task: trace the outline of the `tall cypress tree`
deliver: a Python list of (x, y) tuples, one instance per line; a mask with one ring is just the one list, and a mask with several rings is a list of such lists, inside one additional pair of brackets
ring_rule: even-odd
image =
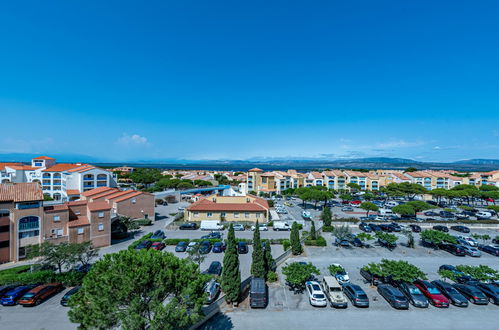
[(331, 226), (332, 216), (331, 209), (328, 207), (324, 207), (324, 208), (321, 214), (321, 218), (323, 221), (324, 226)]
[(293, 222), (293, 223), (290, 235), (290, 242), (293, 256), (294, 255), (298, 255), (302, 253), (303, 252), (299, 236), (299, 227), (297, 222)]
[(270, 241), (267, 241), (265, 245), (264, 255), (265, 269), (267, 276), (269, 272), (272, 271), (274, 260), (271, 253), (271, 248)]
[(317, 234), (314, 221), (312, 220), (311, 228), (310, 233), (310, 239), (315, 240), (317, 239)]
[(223, 261), (222, 283), (222, 287), (225, 294), (225, 298), (228, 303), (234, 303), (239, 301), (241, 282), (241, 278), (239, 266), (239, 260), (237, 250), (237, 246), (234, 229), (232, 224), (230, 224), (227, 241), (227, 249), (226, 249)]
[(259, 225), (258, 220), (255, 225), (256, 227), (254, 232), (253, 243), (252, 263), (251, 266), (251, 273), (253, 277), (264, 278), (266, 277), (264, 257), (264, 253), (261, 244)]

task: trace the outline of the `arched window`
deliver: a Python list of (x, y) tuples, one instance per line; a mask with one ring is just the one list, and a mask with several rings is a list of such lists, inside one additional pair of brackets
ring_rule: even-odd
[(39, 217), (35, 216), (26, 216), (28, 217), (21, 218), (18, 223), (19, 239), (30, 237), (38, 236), (40, 232), (39, 231)]
[(87, 174), (85, 175), (84, 176), (84, 180), (92, 180), (94, 179), (94, 175), (92, 174)]
[(51, 177), (51, 174), (49, 173), (44, 173), (43, 176), (43, 178), (48, 179), (52, 178)]
[(107, 180), (107, 175), (105, 174), (101, 174), (97, 175), (97, 180)]
[(57, 179), (55, 178), (60, 179), (61, 178), (61, 174), (59, 173), (55, 173), (53, 176), (54, 179)]
[(53, 199), (57, 201), (61, 200), (61, 194), (57, 193), (56, 193), (54, 194), (53, 195)]

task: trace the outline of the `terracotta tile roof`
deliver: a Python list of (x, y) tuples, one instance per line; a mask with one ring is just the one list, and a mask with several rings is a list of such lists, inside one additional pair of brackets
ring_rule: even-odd
[(111, 200), (114, 202), (119, 202), (135, 197), (143, 194), (143, 193), (139, 191), (135, 191), (134, 193), (125, 195), (125, 196), (117, 198), (118, 199)]
[(271, 172), (266, 172), (268, 173), (264, 173), (260, 176), (265, 177), (274, 177), (275, 175), (275, 174)]
[(108, 195), (104, 197), (108, 200), (110, 200), (130, 194), (134, 192), (134, 190), (130, 190), (122, 191), (117, 190), (117, 191), (109, 195)]
[(324, 171), (323, 174), (327, 176), (334, 177), (346, 176), (345, 175), (341, 170), (331, 170), (329, 171)]
[(313, 177), (315, 178), (313, 179), (323, 179), (323, 177), (321, 173), (317, 172), (312, 172), (308, 173)]
[(18, 202), (31, 201), (40, 201), (44, 199), (42, 190), (38, 183), (17, 183), (15, 184), (0, 184), (0, 201)]
[(118, 189), (107, 187), (99, 187), (97, 188), (83, 192), (82, 195), (86, 197), (90, 197), (96, 195), (101, 194), (101, 193), (113, 190), (117, 190)]
[(101, 202), (92, 202), (88, 203), (88, 209), (93, 212), (93, 211), (97, 211), (110, 210), (112, 207), (107, 202), (103, 201)]
[(56, 204), (58, 205), (45, 206), (44, 208), (44, 212), (50, 213), (51, 212), (57, 212), (64, 211), (69, 209), (67, 204)]
[(56, 159), (51, 157), (45, 156), (40, 156), (32, 159), (35, 160), (53, 160)]
[(80, 191), (77, 189), (70, 189), (66, 190), (67, 195), (80, 195)]
[(81, 164), (76, 167), (72, 169), (68, 170), (68, 172), (76, 172), (80, 173), (93, 169), (97, 168), (93, 166), (88, 164)]
[(264, 211), (268, 210), (268, 202), (266, 207), (261, 204), (265, 204), (260, 200), (262, 199), (257, 198), (258, 201), (246, 203), (230, 203), (214, 202), (210, 200), (206, 199), (202, 199), (194, 203), (190, 207), (186, 208), (190, 211), (218, 211), (225, 212), (223, 211), (234, 212), (249, 212)]
[(37, 168), (27, 165), (10, 165), (12, 166), (7, 166), (10, 168), (16, 170), (36, 170)]
[(11, 166), (15, 166), (18, 165), (16, 166), (22, 165), (20, 166), (24, 165), (22, 163), (8, 162), (2, 162), (4, 163), (0, 163), (0, 170), (4, 170), (6, 166), (11, 167)]
[(68, 223), (68, 227), (77, 227), (90, 225), (90, 223), (87, 217), (88, 216), (78, 216), (76, 220), (69, 221)]
[(75, 168), (79, 167), (81, 165), (71, 164), (62, 163), (60, 164), (55, 164), (55, 165), (50, 167), (43, 170), (43, 172), (61, 172), (68, 171)]
[(80, 200), (76, 201), (73, 201), (65, 203), (69, 206), (76, 206), (85, 205), (89, 202), (86, 200)]
[(262, 172), (264, 171), (258, 168), (253, 168), (247, 171), (250, 172)]

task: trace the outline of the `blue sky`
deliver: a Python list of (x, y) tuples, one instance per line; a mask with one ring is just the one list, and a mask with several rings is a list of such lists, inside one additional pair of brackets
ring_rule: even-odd
[(160, 159), (165, 158), (200, 159), (271, 157), (353, 157), (376, 156), (403, 157), (426, 161), (449, 161), (472, 158), (499, 158), (499, 1), (367, 1), (183, 1), (14, 1), (3, 3), (0, 12), (0, 108), (2, 128), (0, 153), (79, 153), (110, 160)]

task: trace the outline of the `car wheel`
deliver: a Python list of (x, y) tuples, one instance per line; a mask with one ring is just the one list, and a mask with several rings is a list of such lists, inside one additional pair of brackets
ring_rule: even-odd
[(40, 300), (36, 300), (35, 302), (35, 306), (38, 306), (40, 304)]

